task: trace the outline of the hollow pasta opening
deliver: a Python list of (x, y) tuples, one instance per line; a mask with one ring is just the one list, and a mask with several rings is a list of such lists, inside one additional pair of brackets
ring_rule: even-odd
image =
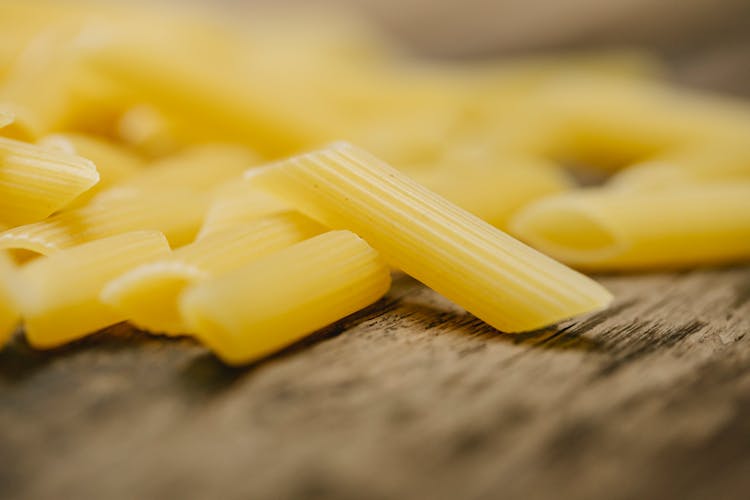
[(567, 207), (549, 205), (544, 207), (522, 213), (515, 220), (513, 224), (514, 231), (517, 235), (542, 251), (571, 264), (580, 264), (607, 259), (621, 250), (623, 246), (622, 240), (604, 220), (584, 207), (571, 206)]

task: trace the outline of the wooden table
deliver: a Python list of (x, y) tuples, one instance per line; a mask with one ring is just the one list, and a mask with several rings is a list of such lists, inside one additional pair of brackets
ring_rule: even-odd
[(673, 273), (598, 277), (618, 295), (611, 309), (540, 332), (511, 336), (496, 332), (406, 276), (397, 278), (392, 292), (378, 304), (319, 333), (279, 355), (241, 370), (225, 368), (190, 339), (170, 340), (140, 334), (121, 325), (53, 353), (32, 352), (20, 338), (0, 354), (0, 498), (62, 499), (205, 498), (490, 499), (496, 498), (659, 499), (747, 498), (750, 476), (750, 266)]

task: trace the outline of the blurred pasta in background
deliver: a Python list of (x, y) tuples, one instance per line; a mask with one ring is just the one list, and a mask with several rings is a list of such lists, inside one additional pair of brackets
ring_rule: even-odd
[[(665, 67), (651, 55), (632, 51), (578, 52), (454, 62), (422, 58), (410, 53), (360, 19), (331, 11), (260, 11), (241, 19), (198, 8), (81, 2), (1, 0), (0, 5), (0, 230), (0, 304), (0, 337), (24, 317), (31, 343), (39, 347), (54, 346), (128, 318), (144, 329), (170, 334), (194, 333), (231, 363), (241, 363), (269, 352), (376, 300), (388, 289), (387, 266), (373, 251), (383, 253), (392, 267), (415, 268), (418, 278), (460, 303), (474, 285), (435, 276), (417, 265), (418, 256), (390, 255), (392, 234), (368, 227), (337, 213), (327, 228), (354, 230), (376, 249), (343, 231), (298, 244), (326, 230), (295, 210), (329, 213), (328, 201), (306, 202), (314, 195), (282, 186), (269, 190), (243, 171), (345, 140), (386, 161), (428, 190), (564, 263), (583, 270), (632, 271), (739, 262), (750, 258), (750, 104), (741, 100), (680, 88), (665, 80)], [(298, 279), (280, 270), (261, 274), (262, 266), (288, 266), (300, 257), (324, 267), (293, 290), (275, 290), (273, 297), (301, 297), (319, 289), (317, 300), (278, 308), (276, 317), (247, 317), (241, 303), (228, 299), (231, 289), (259, 300), (269, 283)], [(563, 284), (545, 314), (530, 304), (527, 318), (495, 319), (494, 308), (480, 296), (465, 300), (501, 328), (535, 328), (606, 304), (605, 294), (580, 281), (582, 294), (574, 307)], [(523, 252), (512, 247), (485, 243), (498, 235), (479, 228), (474, 239), (450, 252), (479, 251)], [(550, 274), (529, 280), (538, 292), (564, 272), (529, 255), (518, 261)], [(242, 331), (289, 330), (264, 344), (241, 345)], [(388, 182), (350, 185), (365, 199)], [(506, 268), (488, 267), (477, 257), (478, 270), (507, 280)], [(254, 288), (226, 275), (237, 272), (242, 276), (264, 275)], [(77, 294), (64, 294), (65, 284), (77, 276), (82, 282)], [(411, 181), (394, 181), (392, 189), (412, 192)], [(293, 313), (310, 320), (305, 326), (282, 319)], [(439, 224), (474, 224), (459, 214)], [(414, 231), (414, 242), (443, 243)], [(337, 263), (324, 255), (341, 244)], [(346, 303), (344, 290), (360, 290)], [(443, 202), (424, 201), (427, 212)], [(330, 298), (332, 314), (321, 314)], [(215, 311), (225, 302), (232, 311)]]

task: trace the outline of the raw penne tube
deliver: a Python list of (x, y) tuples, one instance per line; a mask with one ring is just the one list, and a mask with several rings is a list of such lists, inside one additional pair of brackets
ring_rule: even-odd
[(56, 148), (66, 152), (87, 158), (95, 163), (100, 174), (101, 179), (97, 188), (101, 189), (110, 187), (140, 172), (145, 166), (145, 161), (132, 151), (103, 137), (81, 133), (69, 132), (45, 136), (39, 140), (38, 144), (47, 147)]
[(0, 252), (0, 349), (5, 344), (12, 334), (20, 320), (20, 316), (16, 299), (14, 289), (18, 289), (18, 285), (15, 275), (16, 271), (10, 259), (2, 252)]
[(104, 138), (80, 133), (51, 134), (37, 141), (39, 145), (60, 150), (86, 158), (94, 162), (100, 177), (99, 182), (91, 189), (76, 199), (69, 207), (83, 205), (100, 192), (124, 181), (140, 172), (144, 166), (144, 162), (139, 156), (123, 147)]
[(127, 319), (100, 301), (100, 293), (105, 284), (133, 267), (169, 254), (169, 245), (164, 235), (157, 231), (137, 231), (95, 241), (62, 251), (52, 256), (36, 260), (22, 267), (19, 278), (24, 285), (19, 301), (27, 339), (32, 346), (38, 348), (52, 348), (77, 339), (103, 328)]
[(297, 244), (255, 261), (229, 274), (194, 285), (185, 291), (180, 300), (180, 311), (191, 332), (227, 363), (234, 365), (250, 362), (287, 346), (309, 334), (373, 303), (386, 293), (390, 285), (390, 269), (376, 251), (363, 240), (349, 231), (332, 231)]
[(69, 113), (68, 81), (72, 64), (68, 48), (69, 36), (63, 34), (62, 29), (38, 34), (16, 58), (0, 86), (0, 107), (12, 113), (15, 117), (13, 124), (2, 132), (14, 138), (33, 141), (42, 135), (63, 126)]
[(202, 226), (197, 238), (199, 240), (213, 234), (221, 232), (239, 225), (243, 225), (265, 216), (290, 211), (290, 205), (282, 200), (252, 186), (250, 182), (242, 178), (228, 183), (218, 189), (207, 212)]
[[(229, 140), (249, 145), (261, 153), (272, 156), (291, 152), (331, 139), (331, 125), (327, 123), (330, 114), (324, 103), (318, 101), (302, 89), (298, 79), (290, 78), (287, 70), (249, 65), (246, 60), (247, 54), (232, 47), (231, 41), (225, 40), (210, 57), (197, 57), (197, 53), (206, 54), (205, 48), (165, 44), (163, 34), (159, 32), (151, 38), (139, 35), (138, 41), (129, 35), (119, 36), (115, 33), (107, 40), (102, 40), (87, 56), (93, 68), (105, 75), (126, 85), (136, 99), (154, 106), (183, 123), (189, 123), (194, 127), (193, 134), (209, 140)], [(223, 73), (227, 67), (232, 67), (232, 77), (228, 78)], [(274, 99), (280, 95), (284, 96), (283, 100)]]
[(82, 62), (79, 44), (84, 18), (57, 23), (34, 38), (14, 62), (0, 88), (0, 106), (14, 113), (16, 120), (2, 133), (15, 138), (32, 141), (52, 132), (68, 129), (82, 129), (105, 133), (123, 105), (122, 91), (118, 83), (95, 74)]
[(178, 334), (188, 333), (188, 329), (182, 320), (178, 308), (178, 299), (183, 290), (191, 284), (231, 271), (263, 256), (318, 234), (324, 230), (320, 225), (296, 212), (267, 217), (217, 233), (174, 251), (169, 257), (137, 267), (111, 282), (103, 291), (102, 300), (120, 312), (139, 328), (155, 333)]
[(233, 178), (240, 179), (243, 172), (260, 160), (253, 152), (242, 146), (227, 144), (210, 144), (193, 147), (172, 156), (169, 156), (154, 162), (134, 176), (130, 177), (119, 184), (118, 189), (141, 192), (146, 191), (161, 191), (166, 185), (171, 189), (190, 189), (200, 191), (206, 191), (218, 186)]
[(347, 228), (356, 232), (383, 254), (387, 261), (455, 302), (499, 330), (513, 332), (537, 329), (576, 315), (605, 307), (611, 301), (611, 295), (597, 283), (532, 249), (475, 216), (458, 207), (365, 152), (344, 142), (326, 149), (292, 158), (253, 174), (253, 181), (259, 186), (287, 199), (299, 209), (331, 228)]
[(94, 199), (85, 206), (60, 213), (39, 222), (13, 228), (0, 233), (0, 250), (23, 250), (44, 255), (50, 255), (65, 248), (126, 232), (141, 230), (157, 230), (164, 233), (174, 248), (192, 242), (199, 228), (208, 202), (208, 196), (190, 191), (177, 191), (165, 190), (158, 193), (136, 194), (125, 194)]
[(575, 192), (541, 200), (530, 205), (517, 214), (510, 223), (515, 235), (551, 256), (576, 267), (595, 270), (670, 268), (746, 260), (750, 258), (750, 182), (687, 186), (657, 191), (619, 191), (603, 189)]
[(496, 165), (481, 165), (440, 163), (430, 168), (404, 169), (405, 173), (439, 195), (497, 227), (505, 229), (512, 214), (526, 204), (538, 198), (566, 191), (573, 185), (567, 174), (558, 166), (543, 160), (523, 159), (498, 160)]
[(0, 222), (11, 226), (40, 220), (61, 209), (98, 182), (99, 176), (94, 163), (82, 157), (6, 138), (0, 137)]
[(750, 146), (745, 141), (731, 143), (713, 142), (706, 144), (696, 144), (661, 154), (617, 172), (608, 182), (608, 186), (613, 188), (642, 190), (665, 189), (692, 184), (750, 180)]
[(668, 86), (662, 83), (619, 79), (578, 78), (555, 82), (529, 102), (532, 108), (524, 114), (532, 114), (532, 110), (541, 115), (541, 122), (552, 124), (556, 132), (550, 136), (547, 154), (555, 157), (609, 170), (615, 170), (666, 152), (699, 143), (731, 139), (746, 144), (750, 128), (750, 106), (744, 103), (707, 94), (691, 93)]

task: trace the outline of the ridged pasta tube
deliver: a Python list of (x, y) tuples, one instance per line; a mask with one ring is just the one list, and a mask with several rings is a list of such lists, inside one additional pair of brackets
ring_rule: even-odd
[(62, 249), (125, 232), (141, 230), (157, 230), (163, 232), (174, 247), (185, 245), (193, 240), (200, 226), (209, 198), (190, 191), (175, 191), (165, 190), (157, 193), (125, 193), (121, 195), (104, 196), (109, 192), (103, 193), (85, 206), (60, 213), (39, 222), (13, 228), (0, 233), (0, 250), (23, 250), (45, 255), (50, 255)]
[(180, 301), (180, 311), (191, 331), (223, 360), (230, 364), (243, 364), (275, 352), (313, 332), (373, 303), (386, 293), (390, 285), (390, 273), (387, 265), (367, 243), (350, 231), (332, 231), (294, 245), (251, 263), (227, 275), (197, 284), (186, 290)]
[(473, 215), (447, 201), (364, 151), (345, 143), (339, 143), (327, 149), (295, 157), (252, 174), (255, 183), (294, 204), (299, 210), (316, 218), (329, 227), (350, 229), (360, 235), (382, 254), (388, 262), (444, 295), (499, 330), (515, 332), (537, 329), (573, 316), (605, 307), (612, 296), (594, 281), (528, 247)]
[(689, 186), (657, 191), (636, 191), (594, 190), (575, 192), (541, 200), (530, 205), (515, 216), (511, 223), (513, 233), (542, 251), (571, 265), (591, 270), (612, 270), (646, 268), (669, 268), (747, 260), (750, 256), (750, 182)]
[(169, 257), (137, 267), (109, 283), (102, 293), (103, 301), (119, 311), (139, 328), (156, 333), (185, 334), (189, 332), (178, 311), (178, 299), (183, 290), (191, 284), (231, 271), (259, 258), (322, 232), (323, 228), (312, 220), (297, 213), (287, 213), (264, 218), (216, 233), (174, 251)]
[(27, 338), (31, 345), (38, 348), (53, 348), (127, 319), (100, 301), (99, 295), (106, 283), (130, 269), (143, 263), (168, 255), (169, 246), (164, 235), (157, 231), (137, 231), (95, 241), (62, 251), (52, 256), (36, 260), (21, 268), (19, 279), (24, 284), (19, 300)]
[(0, 222), (11, 226), (38, 221), (63, 208), (99, 181), (99, 176), (95, 164), (84, 158), (59, 151), (6, 138), (0, 137)]
[(83, 205), (100, 192), (114, 186), (139, 173), (144, 166), (144, 161), (135, 154), (127, 149), (104, 138), (80, 133), (65, 133), (45, 136), (36, 143), (42, 146), (52, 148), (89, 159), (95, 163), (100, 179), (96, 185), (80, 196), (67, 207)]

